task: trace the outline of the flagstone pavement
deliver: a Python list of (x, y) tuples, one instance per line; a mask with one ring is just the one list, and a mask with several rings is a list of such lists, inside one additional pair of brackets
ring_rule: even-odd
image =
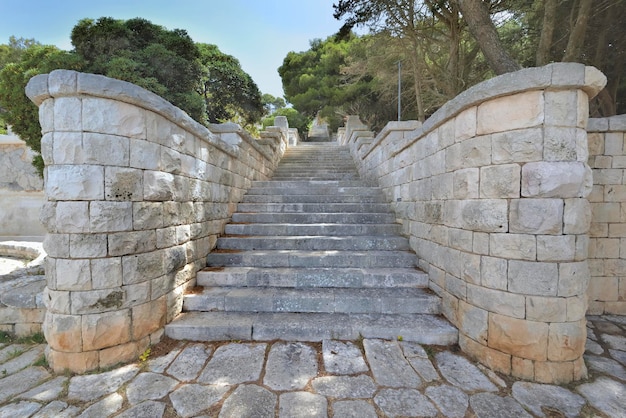
[(597, 316), (588, 318), (588, 337), (585, 359), (590, 374), (587, 380), (564, 386), (536, 384), (501, 376), (471, 362), (453, 347), (432, 347), (408, 342), (367, 339), (353, 342), (330, 340), (319, 343), (274, 341), (253, 343), (234, 341), (211, 343), (166, 340), (153, 348), (135, 363), (96, 373), (81, 375), (55, 375), (46, 368), (43, 344), (0, 344), (0, 417), (141, 417), (152, 418), (167, 417), (359, 417), (626, 417), (626, 316)]

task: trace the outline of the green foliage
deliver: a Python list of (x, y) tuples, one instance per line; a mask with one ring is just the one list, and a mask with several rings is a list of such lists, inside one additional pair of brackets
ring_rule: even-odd
[(285, 108), (286, 104), (285, 100), (281, 97), (276, 97), (270, 94), (262, 94), (262, 102), (264, 109), (266, 115), (270, 115), (279, 109)]
[(300, 135), (304, 135), (308, 130), (310, 126), (312, 119), (302, 114), (293, 108), (287, 108), (285, 107), (277, 110), (269, 116), (263, 119), (262, 122), (263, 128), (267, 128), (269, 126), (274, 126), (275, 116), (284, 116), (287, 118), (288, 122), (290, 128), (297, 128), (300, 133)]

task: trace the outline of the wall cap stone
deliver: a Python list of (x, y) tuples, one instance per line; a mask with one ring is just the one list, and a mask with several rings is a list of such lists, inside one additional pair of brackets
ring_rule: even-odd
[(590, 132), (609, 132), (616, 131), (614, 132), (626, 131), (626, 114), (621, 114), (623, 115), (619, 115), (603, 118), (591, 118), (589, 119), (587, 131)]

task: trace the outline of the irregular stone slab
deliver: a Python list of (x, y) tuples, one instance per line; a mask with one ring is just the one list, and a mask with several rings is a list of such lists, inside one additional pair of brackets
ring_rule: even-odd
[(347, 400), (345, 401), (338, 401), (333, 403), (333, 411), (335, 417), (350, 418), (376, 418), (378, 416), (374, 407), (365, 401), (359, 400)]
[(201, 344), (193, 344), (186, 347), (167, 369), (167, 373), (181, 381), (186, 382), (196, 379), (204, 366), (212, 351), (212, 347)]
[(30, 367), (12, 375), (6, 377), (0, 380), (0, 403), (2, 403), (17, 395), (27, 391), (38, 385), (41, 382), (50, 378), (51, 377), (50, 373), (41, 367)]
[(123, 401), (123, 397), (117, 393), (113, 393), (100, 401), (92, 405), (80, 414), (78, 418), (106, 417), (111, 416), (117, 412), (122, 408)]
[(470, 405), (476, 415), (477, 418), (508, 418), (512, 417), (519, 418), (532, 418), (532, 415), (526, 412), (522, 406), (512, 398), (509, 396), (503, 397), (490, 393), (478, 393), (470, 397)]
[(575, 389), (584, 396), (593, 407), (614, 418), (622, 418), (626, 417), (626, 408), (624, 408), (624, 404), (626, 397), (626, 386), (611, 379), (603, 376), (598, 378), (594, 382), (581, 385)]
[(626, 351), (621, 351), (617, 350), (609, 349), (609, 353), (613, 359), (617, 360), (619, 362), (623, 365), (626, 366)]
[(172, 378), (163, 375), (150, 372), (146, 372), (138, 375), (128, 386), (126, 390), (126, 397), (131, 405), (136, 405), (144, 401), (161, 399), (172, 391), (178, 385), (178, 381)]
[(240, 385), (224, 402), (218, 418), (242, 417), (269, 418), (274, 418), (274, 413), (277, 399), (276, 395), (266, 389), (256, 385)]
[(29, 399), (38, 401), (43, 402), (48, 402), (56, 399), (63, 390), (68, 379), (67, 377), (59, 376), (20, 395), (19, 398), (24, 399)]
[(586, 362), (588, 367), (593, 370), (601, 373), (608, 374), (616, 378), (621, 380), (626, 381), (626, 368), (616, 361), (612, 359), (597, 356), (585, 355), (584, 358)]
[(198, 415), (198, 414), (221, 400), (225, 393), (229, 390), (229, 386), (207, 386), (196, 384), (187, 384), (174, 391), (169, 397), (176, 412), (183, 417), (189, 417)]
[(255, 381), (259, 379), (263, 365), (267, 344), (239, 344), (233, 343), (218, 348), (198, 379), (198, 383), (205, 383), (217, 385), (233, 385), (245, 382)]
[(400, 345), (406, 358), (413, 368), (424, 381), (429, 382), (436, 381), (440, 379), (438, 372), (437, 372), (423, 347), (417, 343), (413, 342), (401, 342)]
[(313, 389), (318, 393), (325, 396), (335, 398), (371, 398), (376, 391), (377, 387), (371, 377), (363, 374), (358, 376), (326, 376), (317, 378), (312, 381)]
[(444, 351), (437, 354), (435, 357), (441, 373), (446, 380), (453, 385), (458, 387), (467, 392), (477, 391), (498, 392), (497, 388), (478, 368), (463, 357)]
[(469, 396), (456, 387), (445, 385), (439, 386), (430, 386), (426, 388), (425, 393), (436, 405), (444, 416), (448, 418), (463, 418), (467, 410), (469, 402)]
[(21, 401), (21, 402), (9, 404), (5, 406), (0, 408), (0, 418), (28, 417), (30, 417), (34, 413), (41, 409), (42, 405), (38, 403), (29, 401)]
[(92, 375), (76, 376), (71, 378), (69, 386), (68, 399), (73, 400), (89, 401), (97, 399), (116, 391), (124, 384), (132, 379), (139, 371), (139, 366), (131, 364), (108, 372)]
[(604, 350), (601, 345), (589, 338), (587, 338), (585, 346), (585, 353), (589, 353), (593, 354), (600, 355), (604, 353)]
[(309, 380), (317, 376), (318, 370), (317, 353), (312, 347), (300, 342), (293, 342), (289, 343), (275, 343), (272, 347), (269, 353), (263, 383), (271, 388), (275, 390), (287, 390), (302, 389), (308, 384)]
[(163, 373), (171, 363), (178, 355), (182, 349), (178, 348), (171, 351), (163, 356), (148, 360), (147, 365), (147, 371), (158, 373)]
[(388, 417), (433, 417), (437, 415), (438, 411), (428, 399), (418, 391), (414, 389), (383, 389), (375, 396), (374, 401)]
[(45, 345), (38, 345), (1, 365), (0, 366), (0, 376), (5, 375), (10, 375), (31, 365), (43, 355), (45, 349)]
[(599, 334), (613, 334), (618, 335), (623, 332), (621, 328), (618, 326), (610, 322), (602, 320), (598, 320), (600, 321), (594, 321), (594, 325), (596, 330)]
[(326, 398), (322, 396), (306, 392), (291, 392), (280, 395), (279, 402), (279, 418), (307, 418), (311, 417), (324, 418), (328, 417), (327, 410), (328, 407)]
[(51, 402), (47, 404), (34, 415), (30, 418), (73, 418), (77, 416), (80, 412), (80, 408), (76, 406), (68, 406), (68, 404), (64, 402), (56, 400)]
[(24, 351), (28, 348), (28, 346), (20, 344), (14, 344), (3, 347), (0, 351), (0, 363), (4, 363), (5, 362), (10, 358), (15, 357), (15, 353), (20, 352), (20, 353)]
[(398, 343), (394, 341), (387, 341), (375, 339), (365, 339), (363, 342), (367, 359), (370, 365), (372, 372), (377, 383), (382, 386), (395, 387), (412, 387), (417, 388), (422, 384), (422, 380), (415, 372), (404, 357)]
[(116, 418), (160, 418), (163, 416), (166, 406), (164, 403), (155, 401), (147, 401), (131, 407), (122, 413), (116, 416)]
[(368, 371), (368, 368), (365, 362), (361, 351), (357, 346), (350, 342), (343, 342), (335, 340), (324, 340), (322, 343), (322, 350), (325, 369), (328, 373), (345, 375), (356, 374)]
[(603, 334), (601, 337), (602, 340), (607, 343), (610, 348), (622, 351), (626, 351), (626, 336), (620, 335), (615, 335)]
[(512, 387), (512, 395), (518, 402), (524, 406), (534, 414), (541, 417), (545, 416), (542, 411), (543, 406), (559, 410), (567, 417), (577, 417), (582, 409), (586, 402), (584, 398), (562, 387), (558, 386), (525, 382), (515, 382)]
[(493, 371), (484, 366), (485, 365), (478, 364), (477, 366), (493, 383), (502, 388), (506, 388), (507, 386), (506, 382), (502, 379)]

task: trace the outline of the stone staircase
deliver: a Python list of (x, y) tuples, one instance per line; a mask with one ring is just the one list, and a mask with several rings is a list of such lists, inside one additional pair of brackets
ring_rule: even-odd
[(275, 340), (320, 341), (327, 338), (353, 340), (360, 337), (394, 339), (398, 338), (428, 344), (446, 345), (457, 343), (458, 331), (440, 316), (441, 300), (428, 289), (428, 276), (416, 268), (417, 260), (406, 238), (399, 235), (399, 226), (381, 190), (361, 181), (348, 149), (332, 143), (301, 144), (288, 150), (271, 180), (255, 182), (238, 207), (215, 249), (208, 257), (208, 268), (198, 273), (198, 289), (184, 296), (183, 313), (166, 327), (166, 335), (178, 339), (209, 341), (230, 340)]

